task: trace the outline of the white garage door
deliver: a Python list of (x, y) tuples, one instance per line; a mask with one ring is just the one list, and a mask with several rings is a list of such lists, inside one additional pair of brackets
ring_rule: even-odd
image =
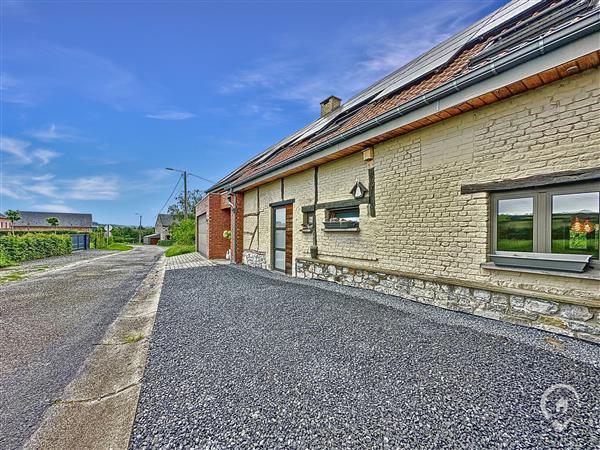
[(197, 217), (197, 249), (202, 255), (207, 256), (207, 220), (206, 213)]

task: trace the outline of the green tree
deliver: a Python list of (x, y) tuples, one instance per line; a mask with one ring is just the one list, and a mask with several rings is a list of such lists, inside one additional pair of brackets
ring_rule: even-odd
[(179, 245), (193, 245), (195, 240), (195, 223), (194, 219), (182, 219), (179, 223), (173, 224), (170, 228), (172, 239)]
[[(175, 216), (179, 220), (183, 219), (185, 210), (184, 206), (185, 204), (183, 192), (175, 198), (175, 203), (174, 203), (168, 207), (168, 213)], [(204, 191), (198, 189), (188, 191), (188, 212), (190, 217), (194, 217), (194, 210), (195, 206), (204, 196)]]
[[(48, 224), (52, 227), (57, 227), (59, 224), (60, 223), (58, 218), (56, 217), (48, 217), (46, 220)], [(56, 234), (56, 231), (55, 232)]]
[(21, 215), (20, 215), (19, 211), (13, 210), (7, 210), (5, 214), (11, 223), (11, 231), (14, 236), (14, 222), (15, 222), (21, 219)]

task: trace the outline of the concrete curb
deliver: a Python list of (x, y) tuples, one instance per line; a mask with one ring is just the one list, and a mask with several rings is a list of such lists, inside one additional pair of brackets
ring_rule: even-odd
[(111, 324), (102, 340), (86, 361), (78, 375), (69, 383), (60, 399), (56, 400), (46, 411), (41, 425), (25, 444), (23, 449), (60, 449), (71, 448), (100, 449), (127, 449), (135, 415), (149, 348), (149, 339), (154, 323), (165, 272), (166, 258), (162, 256), (146, 277), (132, 298), (124, 307), (115, 321)]

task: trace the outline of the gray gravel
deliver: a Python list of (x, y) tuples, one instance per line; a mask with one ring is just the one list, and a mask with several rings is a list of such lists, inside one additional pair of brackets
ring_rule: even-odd
[(0, 287), (0, 449), (19, 448), (38, 426), (45, 408), (62, 393), (63, 389), (75, 376), (93, 347), (102, 337), (107, 327), (115, 318), (162, 253), (160, 249), (145, 247), (92, 261), (88, 264), (46, 273), (22, 282), (9, 284)]
[[(563, 338), (568, 350), (562, 352), (544, 344), (545, 333), (455, 313), (374, 293), (309, 281), (300, 282), (254, 270), (222, 266), (167, 271), (162, 293), (130, 448), (465, 448), (596, 448), (600, 446), (600, 371), (594, 361), (600, 347)], [(579, 393), (580, 405), (569, 405), (574, 420), (560, 433), (541, 414), (540, 399), (547, 388), (558, 383), (570, 384)], [(517, 338), (504, 336), (512, 327)]]

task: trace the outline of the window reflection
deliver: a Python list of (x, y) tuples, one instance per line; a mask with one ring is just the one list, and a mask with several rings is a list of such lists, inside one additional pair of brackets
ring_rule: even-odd
[(586, 254), (598, 259), (599, 255), (599, 214), (600, 192), (591, 192), (587, 193), (552, 195), (552, 253)]
[(526, 198), (502, 199), (498, 200), (497, 223), (497, 250), (504, 251), (533, 252), (533, 197), (524, 197)]

